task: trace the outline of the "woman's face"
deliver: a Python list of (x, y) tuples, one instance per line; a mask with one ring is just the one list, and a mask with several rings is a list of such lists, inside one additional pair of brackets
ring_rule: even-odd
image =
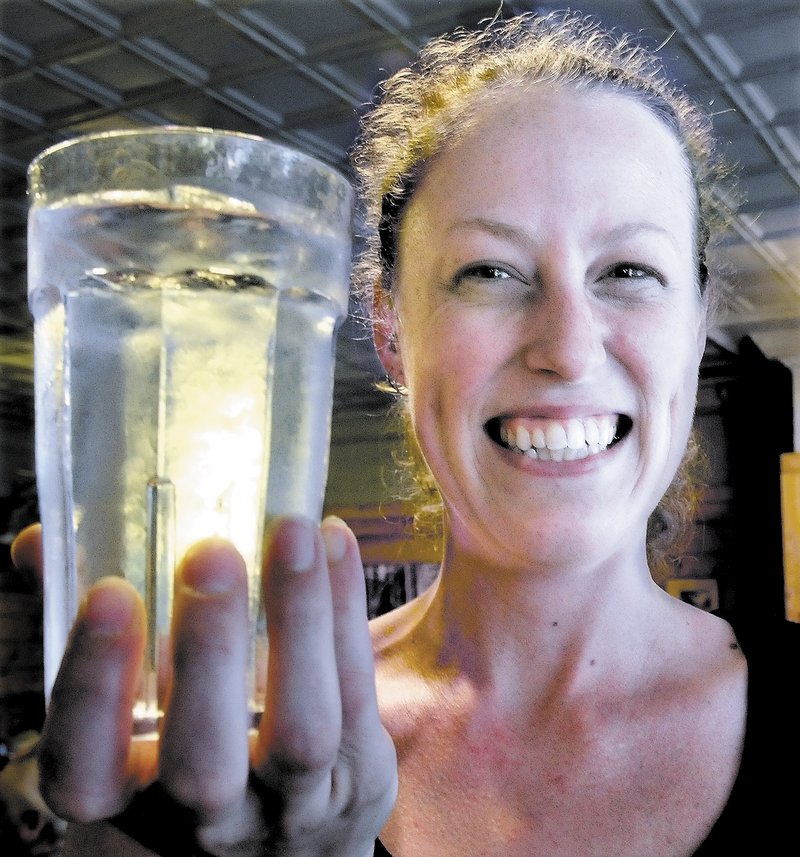
[(399, 261), (390, 316), (397, 330), (396, 351), (381, 350), (390, 371), (407, 385), (414, 426), (427, 461), (443, 493), (452, 537), (469, 551), (515, 567), (528, 565), (532, 556), (544, 564), (594, 563), (622, 555), (644, 556), (645, 521), (667, 487), (682, 457), (693, 416), (699, 362), (705, 341), (704, 310), (696, 289), (693, 191), (679, 144), (659, 120), (634, 99), (607, 91), (537, 90), (507, 93), (481, 109), (476, 121), (456, 145), (433, 159), (407, 207), (399, 241)]

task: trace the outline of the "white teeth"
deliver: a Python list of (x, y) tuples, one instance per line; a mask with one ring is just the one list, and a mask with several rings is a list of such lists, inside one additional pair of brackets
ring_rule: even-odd
[(567, 447), (567, 435), (563, 425), (553, 422), (548, 425), (545, 435), (547, 448), (552, 451), (561, 450)]
[(524, 426), (521, 425), (517, 427), (516, 434), (516, 444), (518, 448), (524, 452), (530, 448), (531, 448), (531, 438), (529, 432)]
[(567, 461), (578, 460), (603, 451), (613, 442), (617, 428), (617, 417), (610, 415), (582, 418), (570, 418), (562, 422), (554, 420), (511, 420), (501, 424), (499, 432), (502, 442), (530, 458), (545, 461)]
[(586, 445), (585, 432), (583, 423), (576, 419), (569, 419), (566, 425), (566, 435), (568, 448), (575, 450), (584, 449)]
[(544, 430), (539, 427), (534, 427), (530, 432), (531, 441), (532, 445), (538, 449), (543, 448), (547, 446)]
[(600, 430), (600, 443), (606, 446), (610, 445), (614, 438), (616, 430), (616, 420), (612, 421), (608, 416), (601, 418), (601, 422), (599, 426)]

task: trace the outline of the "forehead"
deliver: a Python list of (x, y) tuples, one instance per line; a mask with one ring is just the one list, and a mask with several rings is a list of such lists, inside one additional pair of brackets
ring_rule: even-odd
[(664, 219), (664, 227), (693, 234), (696, 202), (687, 159), (673, 131), (644, 104), (632, 96), (601, 88), (548, 87), (542, 84), (531, 87), (496, 91), (472, 112), (469, 122), (429, 161), (408, 208), (435, 208), (437, 218), (446, 210), (499, 208), (498, 213), (524, 210), (538, 200), (558, 200), (559, 210), (569, 212), (577, 225), (583, 220), (645, 215)]

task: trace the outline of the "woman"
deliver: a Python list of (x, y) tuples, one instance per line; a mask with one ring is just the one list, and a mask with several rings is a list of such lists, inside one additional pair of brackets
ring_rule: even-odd
[[(574, 17), (538, 19), (529, 15), (433, 42), (415, 67), (390, 80), (354, 154), (375, 236), (358, 273), (374, 304), (376, 346), (391, 379), (405, 394), (412, 433), (441, 496), (445, 534), (441, 575), (424, 596), (372, 622), (369, 644), (356, 542), (341, 521), (282, 521), (272, 536), (265, 586), (270, 643), (269, 702), (248, 759), (243, 672), (246, 602), (242, 562), (225, 543), (203, 543), (184, 560), (176, 601), (174, 681), (160, 748), (129, 746), (130, 703), (143, 637), (142, 607), (125, 582), (113, 578), (98, 585), (82, 607), (52, 701), (42, 747), (43, 791), (57, 813), (75, 822), (67, 853), (303, 855), (506, 855), (672, 857), (736, 853), (753, 781), (768, 745), (751, 703), (757, 675), (727, 622), (670, 597), (653, 582), (648, 534), (664, 535), (679, 508), (667, 492), (687, 449), (713, 285), (705, 266), (716, 170), (705, 125), (688, 102), (666, 84), (647, 55)], [(16, 546), (19, 563), (36, 551), (35, 534), (25, 533)]]

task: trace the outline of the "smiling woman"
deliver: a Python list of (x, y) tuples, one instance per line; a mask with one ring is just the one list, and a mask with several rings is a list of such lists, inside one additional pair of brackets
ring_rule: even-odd
[[(771, 659), (788, 675), (800, 656), (796, 626), (751, 640), (721, 618), (667, 594), (653, 579), (652, 536), (689, 444), (705, 330), (717, 290), (705, 255), (716, 215), (713, 182), (719, 173), (703, 117), (666, 82), (650, 55), (579, 17), (528, 15), (433, 40), (414, 66), (388, 81), (354, 152), (372, 238), (356, 277), (374, 315), (374, 340), (386, 370), (402, 391), (410, 432), (442, 507), (444, 546), (438, 578), (421, 596), (366, 623), (363, 575), (354, 538), (341, 521), (280, 520), (266, 551), (264, 594), (270, 639), (266, 707), (247, 765), (245, 717), (229, 688), (242, 646), (245, 590), (238, 557), (219, 541), (198, 545), (185, 558), (176, 583), (174, 678), (159, 746), (130, 745), (130, 708), (144, 633), (141, 604), (119, 580), (99, 583), (81, 609), (52, 698), (42, 749), (45, 794), (58, 813), (73, 820), (72, 853), (260, 855), (439, 857), (719, 857), (736, 853), (757, 824), (788, 836), (797, 787), (779, 785), (766, 769), (778, 755), (800, 765), (793, 733), (798, 701), (771, 678)], [(34, 556), (35, 533), (23, 535), (16, 555)]]
[[(687, 272), (703, 299), (705, 316), (710, 319), (724, 300), (724, 283), (707, 269), (706, 254), (711, 235), (726, 223), (717, 203), (716, 186), (727, 173), (726, 164), (716, 156), (707, 118), (664, 78), (657, 60), (626, 36), (614, 37), (580, 16), (552, 16), (548, 19), (520, 18), (433, 42), (422, 53), (419, 63), (386, 82), (383, 99), (368, 121), (353, 160), (360, 169), (367, 216), (376, 224), (374, 250), (362, 258), (355, 278), (367, 306), (389, 294), (396, 301), (398, 266), (393, 265), (401, 232), (417, 247), (424, 246), (428, 225), (423, 225), (412, 235), (406, 208), (432, 164), (461, 140), (474, 139), (475, 126), (482, 124), (496, 133), (475, 146), (506, 151), (514, 165), (514, 177), (499, 185), (491, 170), (480, 177), (480, 186), (504, 187), (506, 206), (516, 207), (515, 193), (527, 187), (518, 178), (536, 171), (549, 178), (551, 195), (563, 202), (571, 188), (577, 192), (571, 202), (576, 220), (588, 194), (599, 192), (600, 205), (605, 205), (603, 183), (614, 180), (606, 152), (619, 153), (619, 144), (632, 139), (623, 119), (607, 103), (608, 95), (624, 94), (631, 110), (635, 103), (657, 121), (656, 131), (668, 140), (671, 158), (651, 175), (634, 162), (636, 152), (617, 158), (616, 193), (637, 196), (641, 219), (629, 205), (620, 223), (607, 223), (605, 240), (612, 254), (606, 271), (593, 270), (593, 295), (620, 306), (671, 291), (654, 252), (671, 253), (693, 267)], [(587, 170), (587, 181), (572, 185), (563, 172), (564, 161), (581, 157), (581, 119), (575, 137), (565, 125), (557, 133), (556, 158), (506, 137), (519, 121), (509, 114), (526, 110), (516, 102), (538, 84), (543, 93), (585, 94), (587, 107), (597, 112), (608, 145), (605, 152), (593, 151), (595, 172)], [(691, 438), (673, 482), (650, 511), (648, 547), (651, 568), (662, 580), (671, 557), (682, 549), (698, 497), (692, 474), (697, 468), (697, 443)], [(531, 300), (543, 260), (524, 260), (517, 269), (510, 255), (498, 260), (473, 255), (460, 260), (461, 270), (451, 273), (451, 289), (478, 304), (518, 305)], [(477, 205), (465, 208), (448, 236), (459, 247), (481, 235), (499, 245), (523, 247), (533, 227), (519, 208), (516, 220), (490, 216), (490, 209)], [(681, 211), (688, 214), (689, 246), (677, 247), (675, 230), (655, 221), (648, 210), (648, 197), (669, 208), (661, 193), (663, 174), (686, 174)], [(442, 516), (437, 481), (432, 479), (405, 412), (407, 443), (421, 517)], [(558, 450), (566, 430), (553, 426), (550, 444), (538, 444), (537, 459), (586, 457), (579, 443), (576, 455)], [(630, 427), (629, 414), (603, 416), (624, 432)], [(451, 192), (471, 193), (472, 187), (453, 177)], [(488, 423), (489, 436), (501, 440), (499, 419)], [(573, 344), (554, 331), (565, 351), (575, 355)], [(388, 316), (379, 310), (375, 320), (380, 331)], [(557, 121), (562, 114), (558, 105), (548, 109)], [(526, 147), (531, 153), (529, 163), (524, 163)], [(390, 337), (399, 333), (390, 323)]]
[[(639, 531), (665, 490), (683, 455), (693, 414), (698, 368), (705, 340), (705, 310), (697, 288), (691, 190), (681, 149), (670, 131), (641, 103), (614, 93), (532, 87), (477, 111), (457, 142), (430, 159), (404, 211), (390, 307), (378, 310), (398, 341), (394, 351), (382, 351), (390, 372), (407, 386), (416, 435), (444, 499), (449, 527), (457, 521), (474, 545), (483, 532), (482, 555), (499, 556), (497, 541), (513, 534), (522, 567), (567, 548), (600, 562), (606, 543), (610, 555)], [(487, 425), (518, 429), (522, 419), (539, 428), (546, 440), (535, 457), (510, 455), (488, 442)], [(627, 431), (598, 455), (566, 456), (567, 436), (584, 420)]]
[(740, 762), (745, 735), (747, 668), (730, 625), (665, 595), (653, 581), (690, 514), (695, 492), (689, 477), (697, 447), (690, 435), (707, 325), (723, 296), (722, 285), (707, 265), (707, 247), (722, 220), (714, 202), (716, 184), (724, 175), (703, 115), (664, 79), (656, 60), (625, 38), (602, 32), (591, 21), (569, 15), (497, 21), (478, 32), (458, 32), (428, 45), (414, 66), (390, 79), (354, 153), (375, 241), (356, 273), (366, 304), (373, 307), (376, 342), (387, 372), (397, 383), (426, 505), (439, 496), (445, 555), (437, 584), (418, 599), (373, 623), (381, 711), (398, 749), (400, 793), (376, 854), (421, 854), (678, 855), (728, 853), (734, 802), (745, 782)]

